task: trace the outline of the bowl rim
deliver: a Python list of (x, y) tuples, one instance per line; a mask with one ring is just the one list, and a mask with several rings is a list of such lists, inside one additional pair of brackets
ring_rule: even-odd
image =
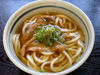
[[(32, 72), (33, 71), (31, 71), (27, 68), (23, 67), (21, 64), (17, 64), (16, 60), (14, 59), (13, 58), (10, 54), (9, 49), (8, 51), (8, 47), (6, 43), (6, 38), (7, 34), (6, 36), (8, 29), (9, 31), (9, 25), (10, 23), (16, 15), (17, 14), (23, 9), (27, 7), (28, 6), (29, 6), (34, 3), (40, 1), (45, 1), (43, 0), (37, 0), (39, 1), (34, 1), (29, 3), (25, 5), (20, 8), (12, 15), (11, 16), (8, 20), (4, 29), (3, 36), (3, 43), (4, 49), (7, 55), (10, 59), (17, 67), (26, 72), (30, 74), (33, 74), (33, 73), (34, 72), (34, 74), (40, 74), (44, 74), (46, 73), (41, 73), (34, 71)], [(90, 35), (94, 36), (90, 39), (92, 40), (89, 49), (88, 47), (88, 51), (87, 56), (86, 54), (83, 58), (85, 59), (80, 59), (81, 61), (76, 63), (79, 63), (74, 66), (72, 67), (74, 68), (69, 69), (66, 73), (66, 70), (59, 72), (55, 73), (51, 73), (48, 75), (57, 74), (66, 74), (67, 72), (67, 74), (77, 69), (78, 68), (86, 61), (90, 54), (93, 48), (94, 43), (95, 39), (95, 35), (92, 23), (91, 22), (87, 15), (79, 8), (71, 3), (66, 1), (62, 1), (69, 5), (78, 10), (78, 12), (79, 10), (81, 14), (82, 13), (88, 22), (90, 26), (91, 32), (92, 34)], [(46, 74), (47, 75), (47, 72)]]

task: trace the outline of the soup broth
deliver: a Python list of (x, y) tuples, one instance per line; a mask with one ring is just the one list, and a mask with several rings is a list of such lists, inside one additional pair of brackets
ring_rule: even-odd
[(47, 12), (48, 13), (43, 13), (35, 15), (27, 19), (23, 22), (21, 26), (16, 32), (13, 36), (12, 39), (13, 46), (16, 54), (23, 63), (32, 69), (35, 70), (42, 72), (58, 72), (64, 70), (68, 68), (74, 64), (75, 64), (82, 54), (84, 50), (85, 46), (85, 38), (84, 34), (82, 30), (74, 20), (68, 16), (63, 14)]

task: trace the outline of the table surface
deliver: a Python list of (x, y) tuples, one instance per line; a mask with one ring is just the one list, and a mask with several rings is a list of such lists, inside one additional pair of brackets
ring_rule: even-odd
[[(81, 67), (69, 74), (70, 75), (100, 75), (100, 0), (65, 0), (67, 1), (74, 4), (84, 11), (90, 19), (92, 21), (95, 31), (95, 44), (92, 52), (90, 56), (87, 60)], [(35, 1), (33, 0), (0, 0), (0, 75), (28, 75), (28, 74), (22, 71), (15, 66), (8, 58), (4, 50), (2, 41), (3, 31), (6, 23), (9, 17), (18, 9), (22, 6), (30, 2)]]

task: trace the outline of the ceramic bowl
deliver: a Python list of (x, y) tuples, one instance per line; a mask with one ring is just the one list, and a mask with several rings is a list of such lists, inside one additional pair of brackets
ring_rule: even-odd
[[(3, 43), (5, 50), (6, 53), (10, 59), (17, 67), (26, 72), (30, 74), (37, 75), (62, 75), (67, 74), (75, 70), (81, 66), (86, 60), (89, 56), (93, 48), (94, 42), (95, 37), (94, 32), (93, 26), (90, 20), (84, 12), (80, 9), (74, 5), (68, 2), (59, 0), (37, 0), (39, 1), (34, 1), (30, 3), (23, 6), (14, 13), (9, 19), (6, 24), (3, 35)], [(66, 14), (75, 20), (78, 24), (83, 30), (85, 34), (86, 38), (85, 40), (86, 42), (86, 46), (84, 52), (78, 61), (73, 65), (67, 69), (63, 71), (55, 73), (39, 72), (31, 69), (23, 64), (16, 55), (12, 46), (12, 42), (11, 38), (13, 34), (14, 34), (16, 30), (25, 19), (31, 16), (39, 13), (46, 12), (46, 11), (55, 12), (60, 12), (58, 13)]]

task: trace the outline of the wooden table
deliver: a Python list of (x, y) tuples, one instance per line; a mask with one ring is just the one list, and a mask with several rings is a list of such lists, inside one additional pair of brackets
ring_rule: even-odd
[[(88, 16), (92, 22), (95, 30), (95, 34), (96, 38), (94, 48), (91, 55), (90, 56), (86, 62), (79, 68), (73, 72), (68, 75), (100, 75), (100, 0), (65, 0), (74, 4), (83, 10)], [(2, 39), (3, 31), (6, 23), (8, 19), (17, 9), (26, 4), (33, 1), (34, 0), (0, 0), (0, 75), (28, 75), (28, 74), (24, 72), (19, 69), (10, 61), (5, 53), (3, 46)]]

